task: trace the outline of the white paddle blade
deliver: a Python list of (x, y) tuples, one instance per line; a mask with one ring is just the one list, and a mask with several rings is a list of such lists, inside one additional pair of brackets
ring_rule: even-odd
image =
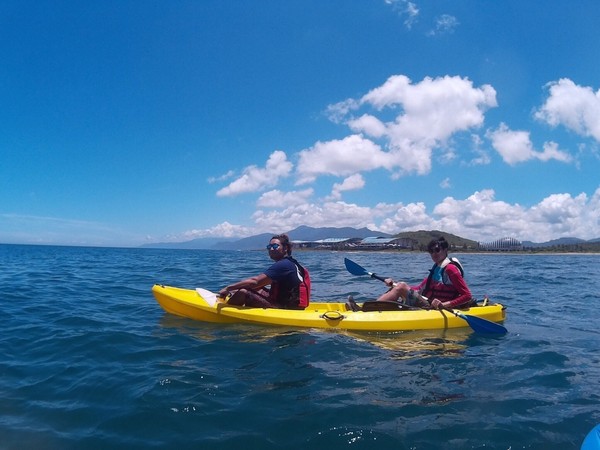
[(214, 306), (217, 302), (217, 294), (214, 293), (208, 290), (201, 288), (196, 288), (197, 293), (211, 306)]

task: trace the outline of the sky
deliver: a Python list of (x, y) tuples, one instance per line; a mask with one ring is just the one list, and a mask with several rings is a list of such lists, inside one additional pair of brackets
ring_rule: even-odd
[(290, 231), (299, 226), (363, 228), (393, 234), (405, 231), (440, 230), (482, 242), (506, 237), (541, 242), (562, 237), (600, 238), (600, 45), (599, 1), (361, 0), (201, 0), (109, 0), (100, 2), (0, 0), (0, 243), (112, 246), (132, 247), (155, 242), (179, 242), (204, 237), (237, 237)]

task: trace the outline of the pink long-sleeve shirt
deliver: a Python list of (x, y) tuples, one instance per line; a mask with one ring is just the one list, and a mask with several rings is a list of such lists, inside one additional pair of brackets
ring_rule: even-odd
[(412, 287), (431, 300), (436, 298), (445, 303), (450, 302), (447, 306), (451, 308), (455, 308), (466, 305), (472, 298), (471, 293), (458, 267), (453, 264), (447, 264), (443, 269), (437, 265), (433, 268), (433, 276), (428, 288), (426, 289), (428, 277), (426, 277), (418, 286)]

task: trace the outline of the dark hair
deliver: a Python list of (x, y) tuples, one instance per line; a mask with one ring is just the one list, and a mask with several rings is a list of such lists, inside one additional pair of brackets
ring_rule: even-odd
[(427, 251), (430, 252), (436, 247), (438, 247), (442, 249), (447, 250), (449, 246), (448, 242), (446, 241), (444, 237), (438, 237), (440, 238), (432, 239), (427, 246)]
[(276, 239), (280, 241), (284, 248), (288, 248), (287, 249), (286, 253), (290, 256), (292, 255), (292, 245), (287, 234), (278, 234), (280, 235), (276, 235), (272, 236), (271, 240)]

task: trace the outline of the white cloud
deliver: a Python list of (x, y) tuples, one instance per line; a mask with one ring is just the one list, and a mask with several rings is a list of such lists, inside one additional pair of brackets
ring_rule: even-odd
[(600, 237), (600, 187), (590, 199), (583, 193), (574, 197), (567, 193), (551, 195), (530, 208), (495, 200), (494, 190), (485, 190), (475, 193), (466, 199), (458, 201), (450, 196), (434, 207), (433, 213), (440, 229), (481, 240), (491, 240), (507, 236), (515, 237), (521, 240), (530, 240), (536, 242), (542, 242), (560, 237), (580, 237), (586, 239)]
[[(423, 229), (432, 229), (434, 222), (427, 213), (425, 204), (420, 202), (405, 205), (401, 203), (393, 205), (388, 205), (389, 210), (387, 216), (382, 220), (378, 230), (386, 233), (393, 234), (403, 231), (411, 231)], [(379, 209), (383, 210), (383, 205), (379, 204)]]
[(365, 132), (366, 134), (375, 138), (379, 138), (385, 135), (386, 131), (386, 125), (381, 121), (377, 118), (372, 115), (365, 114), (360, 117), (356, 119), (352, 119), (348, 121), (347, 125), (355, 132)]
[(584, 192), (574, 196), (568, 193), (552, 194), (530, 207), (495, 200), (495, 190), (487, 189), (476, 192), (464, 199), (446, 197), (428, 212), (428, 208), (423, 202), (409, 203), (380, 203), (374, 206), (365, 206), (339, 201), (330, 201), (285, 205), (279, 209), (257, 210), (252, 217), (254, 224), (253, 228), (236, 225), (225, 222), (210, 229), (188, 231), (183, 235), (188, 239), (211, 236), (230, 236), (243, 237), (267, 231), (289, 231), (301, 225), (316, 227), (330, 227), (333, 223), (337, 227), (366, 227), (391, 234), (422, 229), (439, 229), (478, 241), (489, 241), (508, 236), (536, 242), (543, 242), (560, 237), (572, 236), (587, 239), (600, 238), (600, 186), (590, 198)]
[(448, 177), (446, 178), (440, 182), (439, 186), (443, 189), (448, 189), (452, 187), (452, 185), (449, 178)]
[(335, 183), (333, 187), (331, 195), (331, 199), (338, 200), (341, 198), (341, 193), (345, 191), (362, 189), (365, 185), (365, 181), (361, 174), (354, 174), (349, 177), (345, 178), (342, 183)]
[(315, 227), (330, 227), (333, 223), (337, 227), (343, 227), (347, 226), (356, 227), (360, 227), (372, 223), (374, 215), (377, 215), (376, 208), (351, 204), (339, 201), (325, 201), (327, 202), (316, 204), (306, 204), (279, 210), (274, 210), (266, 212), (262, 210), (255, 211), (253, 218), (258, 230), (271, 229), (275, 226), (277, 230), (290, 230), (298, 226), (303, 225)]
[(476, 239), (480, 240), (497, 239), (506, 235), (521, 238), (528, 225), (528, 221), (526, 217), (526, 209), (517, 204), (512, 205), (502, 201), (495, 201), (495, 194), (493, 190), (482, 190), (473, 194), (464, 200), (458, 200), (448, 196), (440, 203), (433, 208), (433, 213), (438, 228), (465, 236), (472, 236)]
[(453, 15), (444, 14), (435, 18), (435, 27), (426, 34), (429, 36), (433, 36), (451, 33), (453, 33), (455, 28), (459, 25), (458, 20)]
[(315, 191), (311, 188), (300, 191), (283, 192), (279, 190), (272, 190), (261, 195), (257, 202), (257, 207), (272, 208), (290, 207), (305, 204)]
[(413, 85), (407, 77), (399, 75), (391, 77), (381, 86), (369, 92), (361, 99), (361, 103), (371, 105), (378, 109), (401, 107), (401, 112), (393, 122), (386, 124), (389, 149), (394, 156), (396, 165), (406, 172), (414, 171), (420, 174), (427, 174), (431, 167), (431, 156), (434, 149), (444, 145), (453, 134), (479, 127), (484, 123), (484, 112), (487, 108), (496, 106), (496, 91), (489, 85), (474, 89), (472, 82), (465, 78), (456, 77), (426, 78), (419, 83)]
[(358, 101), (354, 99), (346, 99), (346, 100), (333, 104), (326, 106), (325, 114), (331, 122), (338, 124), (343, 122), (349, 113), (359, 107)]
[(487, 137), (492, 141), (492, 145), (506, 163), (512, 165), (532, 159), (534, 154), (533, 145), (530, 139), (529, 132), (523, 131), (511, 131), (503, 122), (498, 129), (488, 132)]
[(229, 170), (228, 172), (218, 177), (209, 177), (207, 180), (210, 184), (222, 181), (226, 181), (228, 179), (233, 178), (235, 174), (233, 170)]
[[(382, 85), (370, 91), (358, 100), (349, 99), (328, 108), (331, 119), (340, 122), (345, 118), (345, 122), (353, 132), (362, 133), (373, 139), (383, 139), (388, 158), (379, 158), (386, 163), (377, 166), (390, 170), (399, 169), (401, 174), (413, 172), (422, 175), (430, 172), (433, 151), (444, 147), (449, 139), (455, 134), (479, 127), (483, 124), (485, 111), (489, 108), (497, 106), (495, 90), (489, 84), (476, 89), (468, 78), (446, 76), (438, 78), (426, 78), (414, 85), (409, 78), (403, 75), (396, 75), (391, 77)], [(352, 113), (363, 107), (372, 108), (380, 114), (399, 111), (393, 121), (385, 122), (374, 114), (363, 114), (357, 118), (353, 117)], [(370, 164), (367, 171), (377, 167)]]
[(472, 151), (476, 156), (470, 161), (466, 164), (473, 166), (486, 165), (491, 163), (491, 158), (488, 152), (482, 148), (483, 144), (483, 140), (480, 136), (476, 134), (472, 134), (471, 139)]
[(537, 159), (543, 161), (547, 161), (553, 159), (563, 162), (568, 162), (572, 161), (572, 157), (566, 152), (559, 150), (557, 144), (552, 142), (548, 142), (544, 144), (543, 151), (539, 152), (534, 149), (533, 144), (530, 139), (530, 133), (526, 131), (515, 131), (511, 130), (502, 122), (499, 127), (495, 130), (488, 132), (486, 136), (491, 140), (493, 148), (499, 153), (504, 161), (509, 165), (513, 165), (533, 159)]
[(292, 163), (288, 161), (285, 153), (279, 150), (272, 153), (267, 161), (264, 170), (253, 165), (245, 168), (242, 176), (217, 192), (217, 196), (234, 196), (242, 193), (255, 192), (272, 187), (276, 186), (280, 179), (288, 176), (292, 169)]
[(563, 151), (558, 148), (558, 144), (554, 142), (545, 142), (543, 146), (543, 152), (537, 152), (535, 156), (540, 160), (547, 161), (552, 159), (567, 163), (571, 162), (573, 158), (567, 152)]
[(174, 242), (185, 241), (198, 238), (211, 237), (243, 237), (251, 235), (255, 232), (253, 229), (245, 226), (235, 225), (226, 221), (208, 229), (195, 229), (186, 231), (179, 235), (167, 237), (166, 241)]
[[(454, 77), (426, 78), (415, 84), (404, 75), (395, 75), (360, 98), (347, 100), (327, 107), (330, 120), (348, 126), (352, 134), (344, 138), (321, 142), (299, 152), (296, 168), (297, 184), (311, 183), (321, 176), (344, 177), (341, 182), (334, 183), (330, 196), (317, 201), (312, 200), (314, 189), (286, 192), (274, 189), (264, 193), (257, 202), (259, 209), (253, 215), (254, 229), (239, 227), (238, 233), (255, 234), (269, 230), (287, 231), (302, 225), (317, 227), (332, 226), (367, 227), (392, 234), (416, 229), (439, 229), (477, 240), (494, 240), (508, 235), (523, 240), (544, 241), (563, 236), (575, 236), (587, 239), (600, 237), (600, 188), (591, 196), (564, 193), (548, 195), (537, 204), (529, 207), (497, 200), (493, 189), (482, 189), (463, 199), (448, 197), (437, 204), (411, 203), (380, 203), (374, 206), (364, 206), (341, 201), (343, 192), (365, 188), (363, 172), (384, 169), (396, 177), (410, 172), (422, 175), (430, 172), (434, 155), (437, 163), (460, 156), (458, 141), (470, 139), (471, 162), (465, 159), (464, 165), (490, 164), (490, 156), (478, 131), (484, 125), (485, 111), (496, 106), (496, 90), (487, 84), (476, 88), (468, 78)], [(554, 126), (562, 124), (584, 135), (595, 135), (594, 113), (597, 97), (589, 88), (579, 88), (562, 80), (550, 88), (550, 98), (535, 116)], [(545, 142), (540, 150), (535, 149), (528, 131), (514, 131), (503, 122), (485, 135), (505, 162), (511, 166), (530, 160), (571, 162), (573, 157), (554, 142)], [(253, 165), (246, 168), (243, 175), (218, 193), (222, 196), (270, 189), (290, 174), (292, 167), (284, 152), (273, 152), (263, 170)], [(559, 87), (579, 97), (571, 105)], [(450, 178), (440, 181), (440, 188), (450, 188)], [(229, 224), (223, 230), (233, 230), (235, 226)]]
[(419, 9), (415, 3), (407, 0), (385, 0), (385, 3), (391, 5), (394, 11), (398, 13), (400, 17), (407, 17), (404, 21), (404, 25), (410, 30), (416, 21), (417, 21), (419, 13)]
[(535, 117), (555, 127), (561, 125), (583, 136), (590, 136), (600, 143), (600, 90), (594, 92), (592, 88), (580, 86), (568, 79), (561, 79), (546, 85), (549, 89), (549, 97), (541, 108), (535, 113)]
[(334, 140), (326, 142), (318, 142), (312, 147), (300, 152), (297, 170), (299, 176), (298, 185), (314, 181), (318, 175), (348, 176), (361, 171), (368, 171), (377, 168), (391, 166), (389, 155), (376, 144), (360, 135), (352, 135), (340, 140)]

